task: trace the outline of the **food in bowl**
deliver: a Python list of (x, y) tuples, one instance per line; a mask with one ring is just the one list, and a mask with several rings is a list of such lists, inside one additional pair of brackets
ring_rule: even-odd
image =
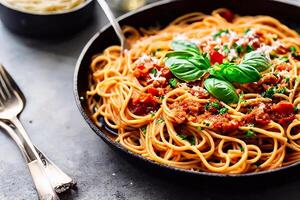
[(103, 118), (107, 126), (116, 131), (119, 136), (113, 139), (129, 150), (156, 162), (182, 169), (228, 174), (237, 174), (264, 171), (292, 164), (300, 160), (299, 106), (300, 98), (299, 90), (300, 40), (298, 33), (281, 23), (277, 19), (267, 16), (239, 16), (226, 9), (222, 8), (214, 11), (209, 15), (198, 12), (185, 15), (176, 19), (163, 29), (125, 27), (125, 31), (132, 48), (122, 53), (120, 46), (110, 46), (100, 54), (94, 56), (91, 63), (90, 88), (85, 94), (95, 124), (101, 127)]
[(37, 13), (41, 14), (46, 13), (52, 13), (65, 11), (69, 11), (77, 7), (85, 2), (87, 0), (0, 0), (0, 2), (1, 2), (16, 9), (32, 13)]

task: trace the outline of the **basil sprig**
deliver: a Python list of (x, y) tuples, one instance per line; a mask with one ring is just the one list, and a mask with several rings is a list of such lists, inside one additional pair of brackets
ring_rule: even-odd
[(204, 85), (208, 92), (218, 99), (223, 101), (226, 103), (237, 103), (239, 98), (234, 87), (231, 83), (248, 83), (258, 81), (261, 77), (260, 72), (264, 71), (269, 68), (269, 61), (263, 53), (256, 52), (254, 51), (246, 54), (240, 64), (230, 63), (223, 63), (220, 65), (212, 67), (208, 55), (201, 52), (197, 45), (191, 42), (182, 40), (176, 40), (171, 43), (171, 48), (175, 51), (166, 54), (166, 66), (168, 66), (173, 75), (179, 79), (185, 81), (195, 81), (202, 77), (205, 73), (209, 73), (210, 77), (204, 81)]

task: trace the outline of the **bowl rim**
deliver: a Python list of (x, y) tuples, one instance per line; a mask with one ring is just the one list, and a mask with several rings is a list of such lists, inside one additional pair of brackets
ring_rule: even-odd
[[(134, 153), (124, 147), (119, 143), (112, 140), (91, 120), (81, 104), (82, 100), (78, 92), (78, 84), (79, 70), (83, 67), (81, 64), (85, 55), (90, 48), (93, 43), (102, 35), (100, 34), (112, 27), (109, 23), (105, 25), (97, 32), (91, 37), (82, 50), (77, 60), (74, 72), (73, 81), (73, 93), (77, 107), (81, 114), (84, 119), (92, 130), (106, 142), (112, 145), (130, 156), (134, 157), (134, 159), (138, 159), (146, 163), (175, 172), (179, 172), (183, 174), (197, 176), (215, 177), (224, 178), (240, 178), (255, 177), (273, 174), (281, 172), (285, 172), (291, 168), (300, 167), (300, 161), (289, 165), (278, 168), (268, 170), (264, 171), (247, 173), (237, 174), (226, 174), (209, 172), (199, 171), (193, 171), (174, 167), (156, 162)], [(182, 1), (184, 0), (160, 0), (162, 1), (152, 3), (142, 7), (134, 11), (129, 12), (117, 18), (117, 21), (120, 22), (125, 19), (134, 15), (156, 7), (160, 6), (174, 2)], [(300, 4), (299, 6), (292, 3), (284, 2), (280, 0), (263, 0), (266, 2), (270, 1), (288, 5), (300, 8)]]
[(80, 10), (88, 5), (94, 1), (95, 0), (87, 0), (79, 5), (75, 7), (70, 10), (66, 10), (51, 12), (47, 13), (31, 12), (24, 9), (24, 10), (16, 8), (15, 6), (8, 4), (10, 3), (5, 3), (5, 0), (0, 0), (0, 5), (1, 5), (16, 12), (18, 12), (24, 14), (38, 16), (54, 16), (67, 14), (75, 12), (79, 10)]

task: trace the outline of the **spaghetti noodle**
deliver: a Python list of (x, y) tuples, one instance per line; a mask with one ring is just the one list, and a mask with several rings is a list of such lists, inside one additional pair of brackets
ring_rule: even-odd
[[(163, 29), (137, 29), (125, 26), (124, 30), (132, 47), (122, 54), (119, 46), (110, 46), (101, 54), (94, 56), (91, 65), (90, 88), (85, 95), (95, 123), (101, 127), (100, 118), (103, 118), (107, 125), (118, 132), (119, 136), (113, 139), (131, 151), (156, 162), (182, 169), (220, 173), (245, 173), (269, 170), (291, 164), (300, 161), (300, 116), (297, 111), (300, 101), (299, 86), (300, 48), (300, 39), (298, 34), (272, 17), (266, 16), (237, 16), (225, 8), (214, 10), (211, 15), (196, 12), (179, 17)], [(218, 90), (232, 91), (223, 97)], [(208, 78), (211, 84), (222, 83), (220, 87), (209, 85)], [(183, 71), (188, 67), (196, 72)]]

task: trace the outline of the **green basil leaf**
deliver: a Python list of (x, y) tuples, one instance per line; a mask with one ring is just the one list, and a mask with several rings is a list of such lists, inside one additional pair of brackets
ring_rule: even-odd
[(270, 67), (268, 58), (262, 53), (257, 52), (253, 51), (246, 54), (245, 54), (244, 58), (242, 62), (242, 64), (250, 65), (250, 66), (255, 68), (256, 69), (260, 72), (267, 70)]
[(261, 77), (260, 74), (255, 68), (245, 64), (241, 64), (237, 65), (229, 63), (225, 64), (222, 64), (221, 67), (221, 73), (229, 82), (242, 83), (247, 83), (254, 82), (258, 81)]
[(208, 71), (212, 78), (213, 77), (214, 77), (218, 79), (226, 81), (226, 80), (223, 76), (223, 72), (222, 74), (221, 70), (218, 70), (213, 68), (209, 68)]
[(167, 59), (169, 57), (179, 57), (184, 58), (184, 57), (186, 58), (194, 56), (194, 54), (187, 51), (173, 51), (175, 52), (170, 52), (166, 54)]
[(203, 54), (205, 55), (201, 55), (190, 57), (188, 58), (188, 62), (189, 61), (199, 68), (200, 69), (207, 69), (211, 66), (210, 61), (207, 55), (208, 54)]
[(261, 77), (260, 73), (259, 72), (255, 67), (245, 64), (242, 63), (237, 66), (244, 71), (248, 76), (252, 78), (253, 81), (251, 82), (255, 82), (258, 81)]
[(228, 82), (214, 78), (207, 78), (204, 82), (204, 86), (208, 92), (216, 98), (226, 103), (236, 103), (239, 101), (239, 97), (235, 90), (235, 88)]
[(171, 48), (175, 51), (187, 51), (195, 54), (199, 54), (200, 53), (199, 49), (196, 44), (193, 43), (185, 40), (173, 40), (171, 44)]
[(170, 70), (174, 76), (176, 76), (178, 79), (186, 81), (194, 81), (200, 78), (206, 71), (199, 68), (193, 63), (188, 60), (188, 59), (177, 57), (171, 57), (166, 60), (166, 64), (170, 69)]

